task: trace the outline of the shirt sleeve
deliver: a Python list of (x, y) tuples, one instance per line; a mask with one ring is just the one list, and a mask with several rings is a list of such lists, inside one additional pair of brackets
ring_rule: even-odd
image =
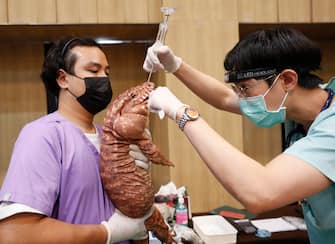
[(23, 213), (33, 213), (45, 215), (41, 212), (28, 206), (22, 204), (7, 202), (4, 202), (0, 203), (0, 220), (7, 218), (16, 214)]
[(39, 124), (35, 122), (24, 127), (21, 132), (14, 146), (12, 155), (9, 167), (0, 192), (0, 201), (6, 201), (23, 204), (44, 213), (49, 216), (52, 214), (53, 206), (57, 199), (59, 191), (59, 185), (61, 174), (61, 148), (56, 128), (49, 125)]
[(316, 125), (312, 125), (307, 135), (303, 138), (299, 140), (287, 149), (284, 153), (294, 156), (303, 160), (318, 169), (318, 170), (332, 181), (335, 182), (335, 128), (334, 124), (335, 122), (334, 115), (330, 117), (325, 117), (320, 121), (316, 121)]

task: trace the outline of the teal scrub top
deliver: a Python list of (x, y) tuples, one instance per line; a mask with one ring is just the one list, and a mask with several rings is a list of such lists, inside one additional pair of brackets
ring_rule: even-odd
[[(306, 136), (297, 141), (284, 151), (284, 153), (294, 156), (303, 160), (316, 168), (333, 182), (328, 188), (314, 195), (309, 197), (302, 202), (304, 216), (308, 231), (309, 239), (312, 244), (335, 244), (335, 157), (335, 105), (334, 103), (328, 108), (320, 113), (310, 127)], [(334, 89), (335, 83), (333, 79), (328, 83), (327, 87)]]

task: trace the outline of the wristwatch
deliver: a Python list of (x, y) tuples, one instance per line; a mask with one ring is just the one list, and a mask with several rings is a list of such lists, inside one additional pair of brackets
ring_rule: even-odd
[(194, 121), (198, 119), (200, 115), (198, 111), (191, 107), (186, 107), (183, 114), (182, 115), (178, 122), (178, 124), (179, 128), (183, 131), (185, 126), (188, 121)]

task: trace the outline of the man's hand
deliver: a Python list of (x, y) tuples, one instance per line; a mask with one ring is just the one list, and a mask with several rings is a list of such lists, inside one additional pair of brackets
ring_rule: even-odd
[(126, 216), (116, 209), (114, 213), (107, 222), (105, 221), (102, 222), (106, 229), (108, 234), (107, 244), (113, 243), (126, 240), (134, 240), (143, 239), (147, 238), (147, 231), (145, 227), (144, 222), (147, 218), (151, 216), (153, 209), (150, 210), (144, 217), (140, 218), (131, 218)]
[(148, 160), (148, 159), (139, 148), (137, 145), (133, 144), (132, 144), (128, 147), (130, 147), (129, 155), (135, 160), (136, 166), (137, 166), (144, 169), (148, 171), (151, 169), (151, 161)]
[(166, 87), (159, 87), (150, 93), (149, 98), (148, 104), (150, 112), (160, 113), (158, 112), (162, 111), (169, 116), (171, 119), (176, 120), (176, 114), (179, 108), (186, 107), (188, 106), (184, 104)]
[(179, 68), (182, 62), (181, 58), (176, 56), (171, 49), (167, 46), (162, 45), (161, 41), (157, 41), (149, 48), (148, 48), (146, 57), (143, 65), (143, 69), (148, 72), (153, 71), (153, 72), (160, 71), (164, 70), (171, 73), (175, 73)]
[[(151, 169), (151, 162), (143, 153), (138, 146), (134, 144), (130, 144), (129, 149), (130, 147), (129, 155), (135, 160), (136, 166), (137, 166), (144, 169), (148, 171)], [(147, 128), (146, 127), (145, 132), (150, 140), (152, 137), (149, 129)]]

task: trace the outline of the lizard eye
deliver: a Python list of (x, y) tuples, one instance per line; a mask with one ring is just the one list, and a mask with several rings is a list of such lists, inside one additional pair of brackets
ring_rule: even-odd
[(136, 94), (131, 94), (132, 99), (136, 98)]

